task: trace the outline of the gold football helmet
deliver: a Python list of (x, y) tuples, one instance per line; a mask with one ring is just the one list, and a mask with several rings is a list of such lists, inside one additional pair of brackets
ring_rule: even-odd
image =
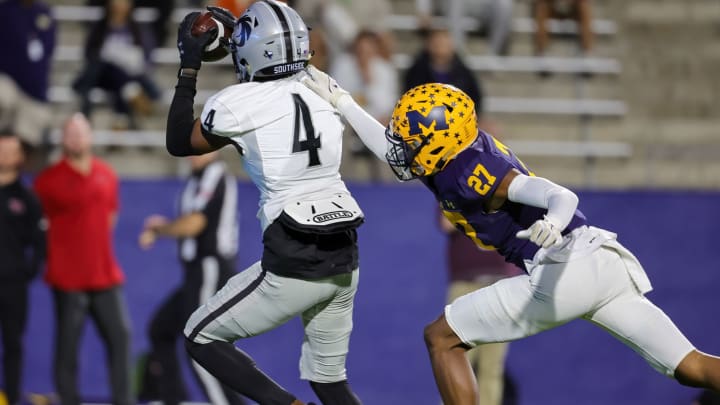
[(399, 179), (405, 181), (421, 176), (427, 176), (435, 174), (444, 168), (447, 164), (476, 139), (478, 133), (477, 120), (474, 103), (467, 94), (454, 86), (438, 83), (429, 83), (414, 87), (402, 95), (395, 107), (389, 124), (386, 130), (386, 136), (389, 142), (386, 159)]

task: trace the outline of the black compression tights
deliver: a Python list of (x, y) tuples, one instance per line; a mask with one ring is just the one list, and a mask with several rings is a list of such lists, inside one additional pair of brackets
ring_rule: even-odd
[(324, 405), (361, 405), (361, 402), (357, 396), (351, 390), (346, 380), (332, 383), (323, 383), (309, 382), (312, 388), (322, 403)]
[(245, 396), (263, 405), (290, 405), (296, 398), (281, 387), (268, 376), (258, 369), (254, 361), (246, 354), (230, 343), (217, 341), (205, 344), (199, 344), (186, 339), (185, 344), (188, 353), (202, 366), (224, 384)]

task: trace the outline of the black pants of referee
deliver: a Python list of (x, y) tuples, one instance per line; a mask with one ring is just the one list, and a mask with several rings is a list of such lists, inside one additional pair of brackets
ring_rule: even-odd
[[(192, 312), (225, 284), (227, 280), (235, 274), (234, 262), (207, 256), (193, 264), (185, 264), (185, 275), (182, 285), (168, 296), (154, 315), (149, 327), (149, 332), (152, 349), (148, 357), (149, 362), (147, 369), (157, 383), (160, 396), (165, 405), (176, 405), (187, 398), (187, 390), (181, 375), (178, 354), (178, 343), (183, 335), (183, 331), (186, 322)], [(199, 365), (190, 359), (192, 371), (209, 400), (214, 405), (235, 405), (246, 404), (241, 396), (218, 381)]]
[(26, 326), (28, 303), (28, 282), (0, 282), (0, 329), (2, 333), (2, 361), (4, 380), (4, 388), (9, 405), (19, 404), (22, 370), (23, 348), (23, 334)]
[(62, 405), (79, 405), (81, 401), (77, 385), (78, 363), (78, 348), (87, 315), (89, 315), (96, 325), (100, 336), (106, 347), (109, 370), (112, 401), (113, 405), (129, 405), (135, 402), (131, 397), (130, 370), (130, 323), (121, 286), (105, 290), (91, 291), (66, 291), (54, 290), (57, 323), (56, 332), (54, 370), (56, 388)]

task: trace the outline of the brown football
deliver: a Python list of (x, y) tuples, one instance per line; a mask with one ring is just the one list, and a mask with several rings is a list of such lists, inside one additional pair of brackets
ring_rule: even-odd
[(214, 18), (210, 12), (204, 12), (199, 16), (197, 17), (192, 26), (191, 33), (194, 36), (199, 36), (206, 32), (214, 27), (218, 27), (218, 36), (211, 43), (206, 46), (202, 56), (202, 60), (207, 62), (220, 60), (226, 56), (227, 56), (228, 52), (220, 43), (219, 39), (224, 38), (229, 41), (234, 27), (229, 27), (222, 24), (221, 22)]

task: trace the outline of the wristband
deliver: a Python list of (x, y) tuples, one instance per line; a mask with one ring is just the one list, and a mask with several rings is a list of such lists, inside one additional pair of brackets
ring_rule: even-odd
[(180, 78), (184, 77), (187, 78), (193, 78), (193, 79), (197, 78), (198, 73), (198, 69), (182, 67), (178, 70), (177, 77)]

